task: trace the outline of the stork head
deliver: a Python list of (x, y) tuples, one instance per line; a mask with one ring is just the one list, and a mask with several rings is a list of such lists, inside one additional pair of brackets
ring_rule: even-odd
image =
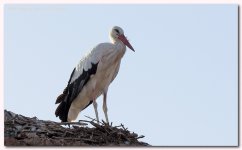
[(124, 35), (124, 33), (123, 29), (117, 26), (115, 26), (111, 29), (110, 33), (110, 37), (113, 42), (120, 41), (132, 50), (135, 51), (134, 49), (127, 39)]

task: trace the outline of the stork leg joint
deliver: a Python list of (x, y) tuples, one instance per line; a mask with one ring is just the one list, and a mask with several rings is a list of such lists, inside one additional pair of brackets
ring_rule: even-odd
[(96, 100), (93, 100), (93, 104), (94, 108), (97, 121), (99, 124), (99, 120), (97, 108), (97, 104)]
[(104, 92), (103, 97), (103, 110), (105, 115), (106, 121), (106, 123), (109, 123), (107, 112), (108, 111), (107, 104), (107, 94), (108, 93)]

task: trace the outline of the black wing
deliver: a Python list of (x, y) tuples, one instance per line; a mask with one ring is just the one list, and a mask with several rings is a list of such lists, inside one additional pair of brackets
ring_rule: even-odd
[[(83, 71), (81, 75), (74, 81), (71, 84), (70, 82), (73, 76), (76, 69), (75, 67), (74, 70), (73, 70), (69, 80), (68, 83), (67, 87), (64, 90), (62, 94), (58, 96), (55, 104), (56, 104), (60, 103), (57, 108), (55, 112), (56, 117), (60, 117), (58, 118), (63, 122), (67, 122), (67, 120), (69, 109), (73, 100), (75, 99), (89, 80), (91, 75), (93, 75), (95, 74), (97, 69), (98, 63), (95, 64), (91, 63), (91, 68), (86, 71), (83, 68)], [(92, 101), (84, 108), (84, 109), (92, 103)]]

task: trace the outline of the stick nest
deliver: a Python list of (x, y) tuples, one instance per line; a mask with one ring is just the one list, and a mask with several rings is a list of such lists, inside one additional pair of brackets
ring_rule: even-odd
[(92, 121), (82, 120), (78, 122), (66, 123), (61, 123), (50, 121), (39, 120), (39, 119), (35, 117), (31, 118), (16, 114), (12, 112), (5, 110), (4, 113), (4, 142), (5, 146), (148, 146), (149, 144), (142, 142), (138, 141), (138, 139), (143, 138), (143, 135), (139, 136), (133, 132), (132, 133), (122, 124), (118, 126), (112, 126), (112, 123), (109, 125), (102, 121), (99, 125), (93, 118), (88, 117)]

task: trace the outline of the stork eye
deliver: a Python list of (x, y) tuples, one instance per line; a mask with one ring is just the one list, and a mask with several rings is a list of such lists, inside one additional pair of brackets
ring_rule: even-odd
[(118, 29), (113, 29), (119, 34), (120, 34)]

